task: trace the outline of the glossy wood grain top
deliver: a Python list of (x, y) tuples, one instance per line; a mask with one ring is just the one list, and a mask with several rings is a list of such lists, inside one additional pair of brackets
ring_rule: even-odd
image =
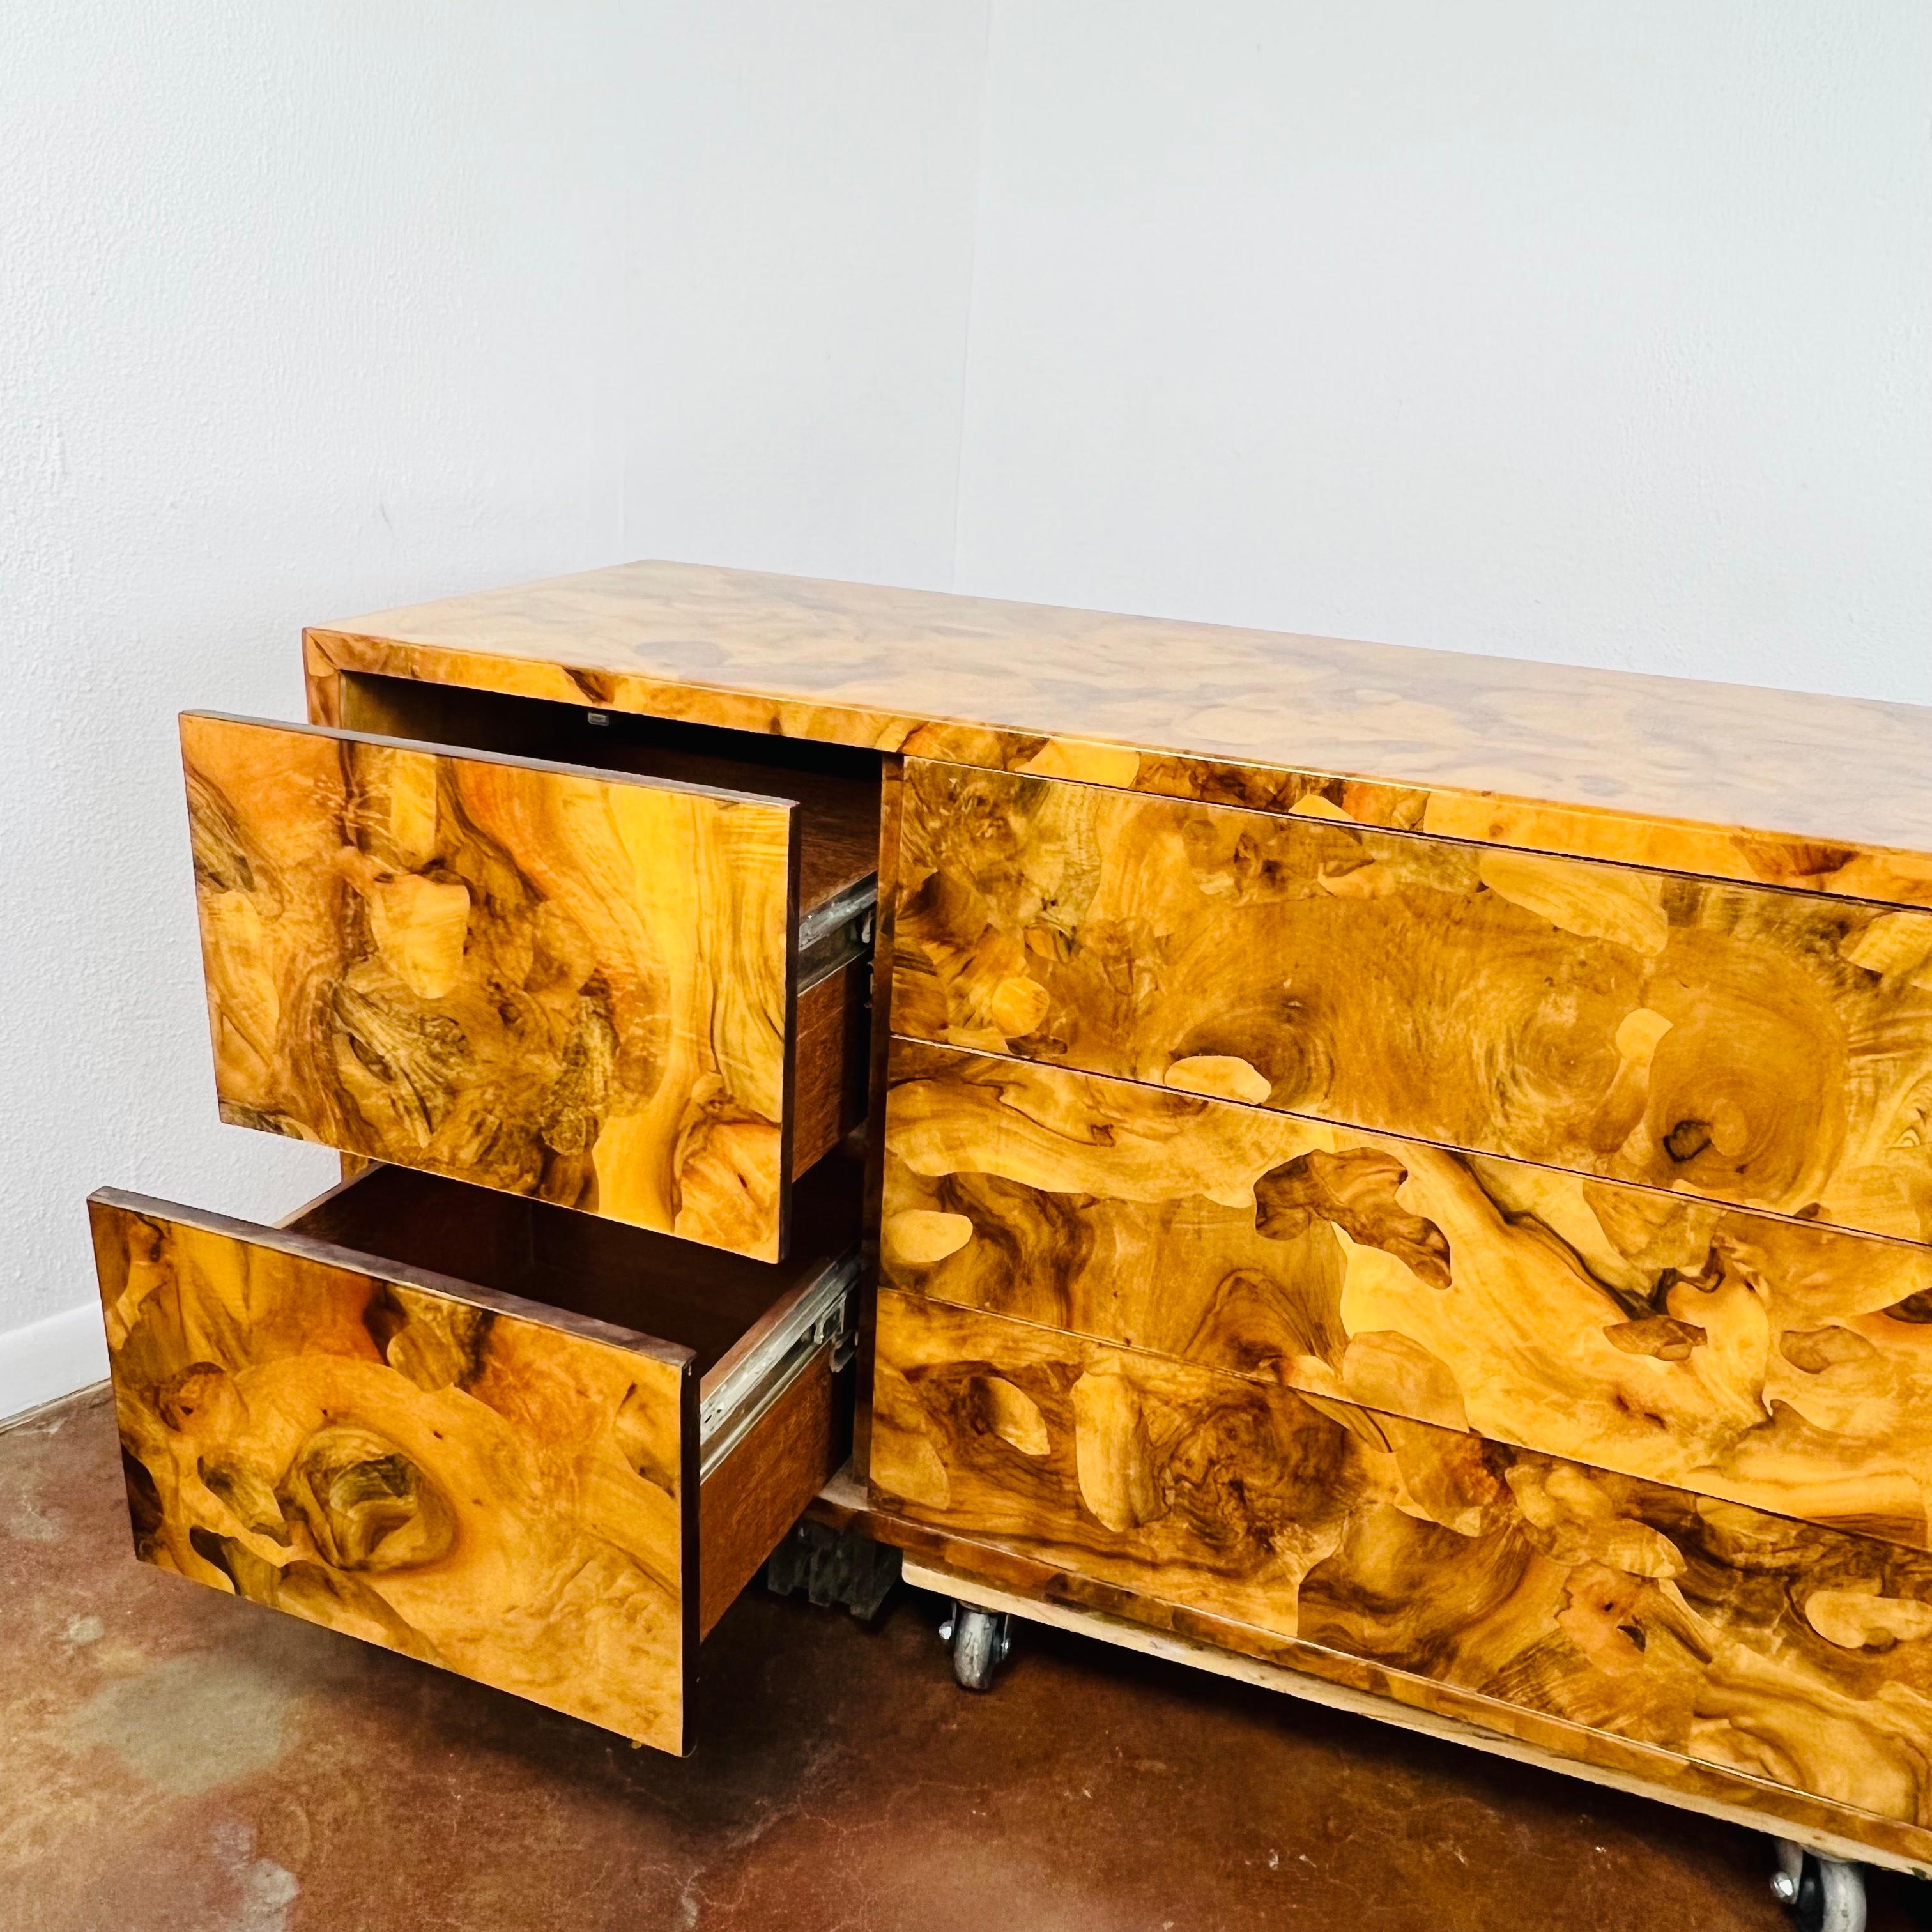
[(362, 616), (310, 632), (311, 674), (325, 686), (342, 669), (500, 688), (1175, 794), (1306, 810), (1380, 824), (1916, 903), (1930, 902), (1932, 709), (664, 562), (641, 562)]

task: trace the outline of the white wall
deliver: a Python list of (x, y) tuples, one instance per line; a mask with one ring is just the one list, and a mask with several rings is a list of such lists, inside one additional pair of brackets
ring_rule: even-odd
[(332, 1156), (217, 1123), (196, 958), (173, 712), (190, 705), (300, 717), (299, 626), (335, 614), (609, 561), (644, 549), (943, 581), (950, 567), (982, 12), (843, 0), (730, 6), (386, 1), (310, 8), (195, 0), (164, 9), (16, 0), (0, 20), (0, 842), (6, 868), (0, 1094), (0, 1418), (102, 1372), (82, 1201), (106, 1183), (250, 1216), (278, 1216), (334, 1178)]
[(166, 10), (19, 0), (0, 20), (0, 841), (7, 863), (0, 1068), (0, 1417), (99, 1372), (80, 1199), (104, 1181), (260, 1216), (326, 1183), (329, 1158), (214, 1123), (170, 715), (186, 705), (299, 716), (296, 632), (304, 620), (639, 554), (666, 555), (1922, 700), (1932, 698), (1932, 407), (1927, 358), (1932, 14), (1919, 0), (1316, 4), (1316, 0), (374, 0), (308, 9), (188, 0)]
[(656, 14), (641, 58), (652, 76), (681, 75), (698, 96), (684, 112), (641, 123), (628, 332), (638, 392), (629, 440), (622, 555), (669, 556), (944, 589), (950, 582), (986, 13), (979, 0), (833, 0), (817, 5), (714, 4)]
[(1264, 0), (1018, 0), (994, 14), (960, 511), (958, 585), (1053, 601), (1923, 701), (1932, 698), (1932, 392), (1926, 332), (1932, 269), (1932, 12), (1922, 0), (1354, 0), (1346, 6)]

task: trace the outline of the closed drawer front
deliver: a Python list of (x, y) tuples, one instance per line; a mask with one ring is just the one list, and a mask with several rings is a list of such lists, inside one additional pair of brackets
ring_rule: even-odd
[(1922, 1548), (1932, 1537), (1932, 1254), (1918, 1247), (1123, 1082), (911, 1042), (894, 1042), (886, 1117), (882, 1269), (892, 1286), (1682, 1486)]
[(1108, 1584), (1663, 1748), (1889, 1818), (1932, 1823), (1932, 1556), (1433, 1427), (889, 1290), (879, 1297), (871, 1478), (882, 1505), (938, 1529)]
[(670, 1751), (683, 1750), (698, 1641), (838, 1462), (830, 1357), (854, 1274), (850, 1211), (832, 1201), (801, 1202), (802, 1261), (771, 1268), (394, 1167), (349, 1182), (283, 1228), (266, 1228), (111, 1191), (89, 1202), (137, 1553), (164, 1569), (423, 1660)]
[(892, 996), (895, 1030), (929, 1040), (1048, 1061), (1915, 1240), (1932, 1235), (1932, 915), (1832, 898), (1524, 853), (915, 760), (908, 763)]
[[(865, 856), (807, 867), (820, 898), (800, 905), (801, 811), (796, 802), (649, 776), (191, 713), (181, 724), (218, 1094), (224, 1119), (556, 1203), (769, 1261), (783, 1252), (791, 1181), (850, 1126), (854, 1072), (865, 1053), (856, 940), (840, 948), (873, 890)], [(862, 784), (837, 792), (842, 834), (871, 808)]]

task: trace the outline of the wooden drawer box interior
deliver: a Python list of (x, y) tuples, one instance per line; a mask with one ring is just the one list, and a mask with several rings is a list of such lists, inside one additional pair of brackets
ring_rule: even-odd
[(562, 1209), (395, 1167), (374, 1168), (272, 1229), (109, 1190), (90, 1202), (137, 1552), (160, 1567), (414, 1656), (671, 1750), (686, 1748), (685, 1714), (698, 1644), (846, 1453), (837, 1372), (847, 1346), (858, 1266), (858, 1189), (846, 1154), (824, 1162), (800, 1191), (793, 1258), (764, 1264)]
[(372, 678), (347, 680), (341, 730), (185, 714), (181, 721), (218, 1096), (224, 1119), (595, 1213), (768, 1261), (784, 1252), (790, 1184), (836, 1146), (863, 1113), (880, 776), (876, 755), (519, 698)]

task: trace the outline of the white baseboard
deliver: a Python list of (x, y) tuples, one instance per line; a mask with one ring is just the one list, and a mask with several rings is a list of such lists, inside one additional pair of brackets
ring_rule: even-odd
[(90, 1303), (0, 1334), (0, 1423), (104, 1378), (109, 1371), (100, 1311), (98, 1304)]

